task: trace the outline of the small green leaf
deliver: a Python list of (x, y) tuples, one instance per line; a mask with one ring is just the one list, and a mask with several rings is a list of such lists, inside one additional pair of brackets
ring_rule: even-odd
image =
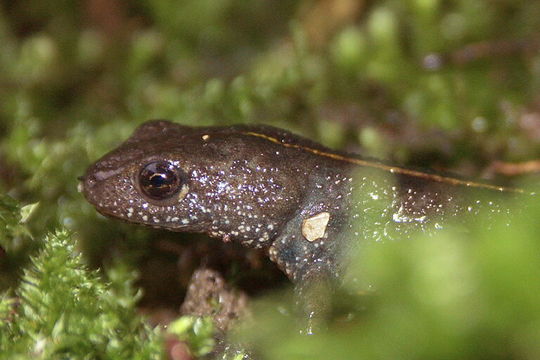
[(21, 210), (21, 217), (20, 222), (22, 223), (26, 223), (30, 216), (32, 215), (39, 205), (39, 201), (35, 203), (29, 204), (22, 207)]

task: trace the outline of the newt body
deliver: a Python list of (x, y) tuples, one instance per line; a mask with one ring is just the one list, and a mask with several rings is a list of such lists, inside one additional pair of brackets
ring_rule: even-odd
[[(303, 284), (320, 277), (340, 278), (343, 267), (343, 254), (349, 251), (352, 243), (403, 238), (418, 230), (433, 234), (459, 214), (508, 213), (508, 209), (496, 200), (502, 193), (519, 191), (389, 165), (334, 151), (309, 140), (282, 130), (265, 126), (191, 127), (164, 121), (150, 121), (140, 126), (128, 140), (93, 164), (82, 179), (82, 192), (100, 213), (129, 222), (182, 232), (202, 232), (225, 241), (237, 241), (246, 246), (266, 249), (271, 259), (295, 282)], [(473, 196), (463, 194), (476, 189)]]

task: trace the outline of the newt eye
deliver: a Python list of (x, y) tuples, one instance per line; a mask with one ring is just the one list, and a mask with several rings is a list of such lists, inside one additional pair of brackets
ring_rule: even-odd
[(139, 184), (142, 191), (145, 194), (149, 197), (156, 200), (163, 200), (169, 198), (178, 192), (187, 179), (187, 177), (183, 171), (171, 163), (166, 161), (160, 161), (147, 164), (141, 171), (139, 174)]

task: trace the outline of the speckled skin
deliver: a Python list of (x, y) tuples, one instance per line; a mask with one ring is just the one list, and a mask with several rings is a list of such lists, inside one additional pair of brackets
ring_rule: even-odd
[[(478, 214), (481, 210), (490, 213), (509, 212), (506, 208), (495, 201), (505, 189), (390, 166), (333, 151), (311, 141), (279, 129), (263, 126), (189, 127), (165, 121), (152, 121), (141, 125), (127, 141), (91, 166), (82, 180), (82, 190), (86, 198), (102, 214), (134, 223), (183, 232), (202, 232), (225, 241), (237, 241), (247, 246), (267, 249), (270, 258), (296, 283), (305, 283), (322, 277), (339, 278), (342, 270), (342, 254), (357, 244), (388, 239), (406, 238), (414, 231), (435, 232), (461, 213)], [(151, 200), (140, 191), (137, 177), (143, 167), (154, 160), (166, 160), (181, 168), (188, 175), (187, 187), (181, 194), (165, 200)], [(330, 219), (321, 238), (309, 242), (302, 234), (302, 221), (322, 212), (329, 212)], [(462, 191), (469, 192), (476, 188), (474, 195), (464, 196)]]

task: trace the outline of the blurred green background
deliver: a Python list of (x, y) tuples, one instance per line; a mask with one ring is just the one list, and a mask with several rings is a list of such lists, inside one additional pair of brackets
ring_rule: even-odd
[[(3, 197), (0, 215), (0, 247), (0, 289), (16, 288), (21, 271), (28, 263), (28, 256), (42, 247), (46, 233), (64, 227), (71, 231), (90, 268), (107, 268), (120, 261), (138, 270), (145, 293), (144, 306), (174, 309), (182, 299), (182, 285), (170, 293), (170, 283), (185, 284), (190, 276), (178, 273), (197, 264), (177, 265), (178, 254), (187, 248), (171, 234), (140, 229), (101, 218), (77, 191), (77, 179), (93, 161), (128, 137), (137, 125), (151, 118), (165, 118), (189, 125), (263, 123), (286, 128), (332, 147), (412, 165), (452, 171), (465, 175), (509, 182), (494, 161), (517, 162), (536, 159), (540, 151), (540, 1), (511, 0), (380, 0), (322, 0), (304, 1), (282, 0), (155, 0), (124, 2), (119, 0), (49, 1), (1, 1), (0, 6), (0, 191)], [(499, 358), (487, 349), (509, 334), (507, 327), (489, 324), (468, 336), (453, 338), (457, 346), (414, 343), (426, 351), (403, 358), (445, 357), (445, 347), (461, 349), (475, 347), (471, 338), (485, 335), (488, 339), (470, 358)], [(527, 346), (532, 340), (524, 336), (507, 351), (499, 352), (500, 358), (539, 358), (540, 352)], [(390, 306), (377, 327), (353, 331), (361, 346), (396, 320)], [(526, 301), (524, 313), (534, 315), (526, 335), (540, 330), (537, 306)], [(21, 205), (40, 203), (22, 225), (14, 198)], [(420, 307), (418, 316), (437, 314), (425, 299), (415, 303), (412, 295), (405, 300)], [(537, 283), (533, 289), (501, 289), (501, 298), (531, 291), (540, 297)], [(533, 233), (525, 241), (523, 253), (539, 254)], [(284, 283), (280, 274), (267, 275), (268, 284)], [(162, 285), (146, 275), (154, 271), (163, 277)], [(369, 357), (396, 358), (396, 354), (379, 354), (375, 350)], [(466, 260), (473, 264), (481, 258), (481, 249)], [(205, 243), (206, 239), (184, 236), (186, 242)], [(418, 329), (403, 328), (396, 337)], [(293, 347), (307, 346), (301, 338)], [(398, 351), (412, 345), (397, 343)], [(354, 349), (341, 355), (346, 357), (360, 350)], [(460, 321), (449, 313), (450, 322)], [(417, 266), (404, 260), (403, 266)], [(407, 274), (397, 267), (396, 274)]]

